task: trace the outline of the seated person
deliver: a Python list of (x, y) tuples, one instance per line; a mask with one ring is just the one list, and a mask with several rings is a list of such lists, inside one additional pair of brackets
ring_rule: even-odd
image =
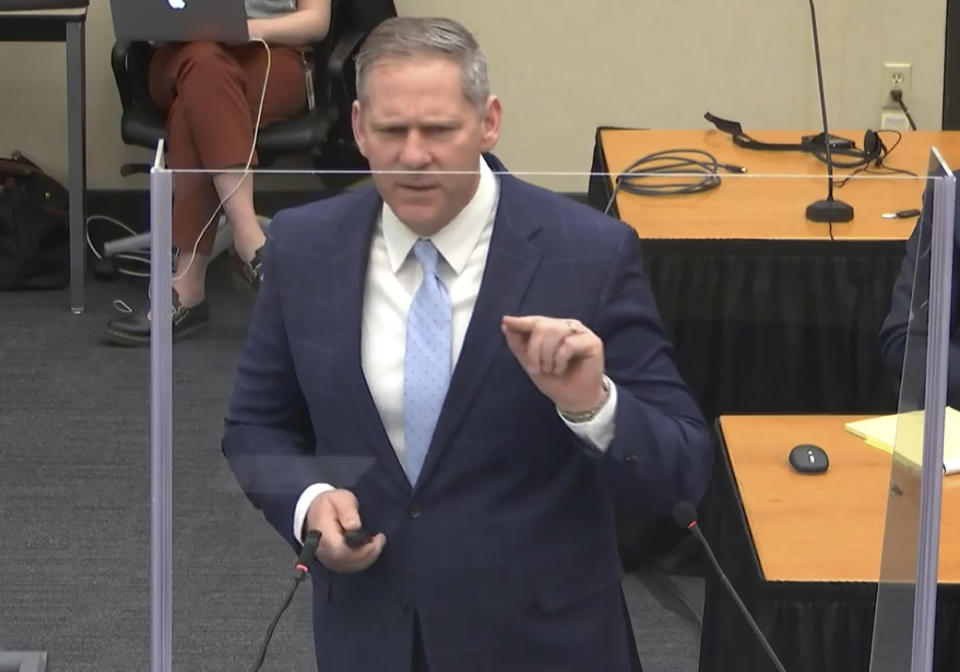
[[(899, 388), (903, 367), (908, 330), (913, 284), (921, 230), (924, 231), (924, 254), (928, 254), (932, 227), (932, 195), (928, 192), (924, 199), (922, 214), (906, 245), (906, 255), (892, 292), (891, 307), (881, 329), (881, 353), (888, 368), (894, 375)], [(960, 409), (960, 310), (957, 305), (960, 298), (960, 225), (955, 221), (954, 230), (953, 270), (951, 304), (947, 405)], [(929, 272), (929, 263), (925, 267)], [(956, 214), (960, 217), (960, 209)]]
[[(149, 65), (149, 88), (152, 99), (166, 114), (167, 164), (170, 169), (240, 169), (255, 165), (254, 128), (263, 95), (261, 125), (298, 115), (307, 109), (304, 48), (323, 39), (329, 29), (331, 0), (246, 0), (250, 44), (230, 45), (202, 42), (159, 45)], [(254, 289), (258, 288), (262, 273), (259, 252), (266, 240), (253, 207), (253, 174), (227, 173), (212, 176), (208, 173), (176, 174), (172, 230), (173, 245), (177, 250), (172, 316), (174, 338), (208, 323), (209, 307), (205, 299), (205, 276), (217, 229), (217, 206), (226, 198), (223, 209), (232, 228), (234, 246), (243, 276)], [(139, 311), (110, 321), (104, 333), (108, 340), (125, 345), (149, 345), (150, 335), (148, 306)], [(268, 58), (266, 46), (254, 40), (264, 40), (270, 47), (270, 69), (265, 96), (263, 90)]]

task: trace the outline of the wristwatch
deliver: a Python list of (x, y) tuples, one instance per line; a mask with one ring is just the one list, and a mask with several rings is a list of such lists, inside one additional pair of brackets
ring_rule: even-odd
[(577, 412), (573, 412), (560, 409), (559, 412), (563, 418), (572, 423), (584, 423), (594, 419), (610, 398), (610, 383), (605, 375), (602, 381), (604, 395), (600, 403), (593, 408), (585, 411)]

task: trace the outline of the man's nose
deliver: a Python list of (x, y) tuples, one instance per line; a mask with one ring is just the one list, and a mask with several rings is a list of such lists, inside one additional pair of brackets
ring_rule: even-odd
[(415, 130), (408, 133), (401, 149), (400, 160), (403, 165), (410, 169), (421, 169), (429, 165), (431, 158), (428, 148), (421, 134)]

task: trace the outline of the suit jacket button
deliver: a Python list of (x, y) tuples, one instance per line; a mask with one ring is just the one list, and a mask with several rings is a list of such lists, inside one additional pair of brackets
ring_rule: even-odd
[(410, 517), (415, 519), (420, 517), (422, 515), (422, 511), (420, 507), (412, 503), (408, 508), (408, 514)]
[(634, 454), (628, 454), (623, 458), (625, 463), (632, 464), (637, 463), (638, 461), (638, 457)]

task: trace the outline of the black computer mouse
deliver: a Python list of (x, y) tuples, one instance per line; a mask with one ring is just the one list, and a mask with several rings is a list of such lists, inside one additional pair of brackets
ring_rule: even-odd
[(829, 459), (827, 453), (817, 445), (809, 444), (796, 445), (790, 452), (789, 457), (789, 462), (792, 468), (799, 473), (810, 474), (816, 474), (825, 472), (829, 466)]

